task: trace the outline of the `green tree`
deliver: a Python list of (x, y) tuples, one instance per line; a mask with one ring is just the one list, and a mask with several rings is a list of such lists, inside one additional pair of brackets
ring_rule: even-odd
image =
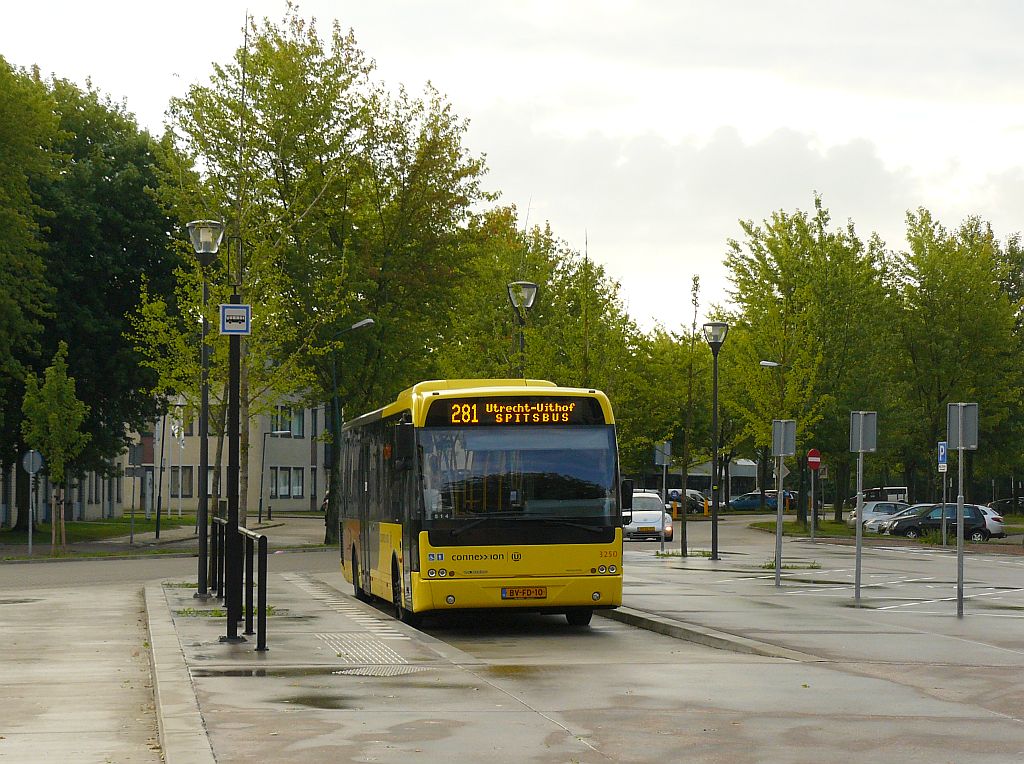
[[(457, 245), (471, 206), (485, 198), (478, 184), (484, 165), (461, 146), (466, 125), (432, 88), (422, 100), (401, 90), (394, 97), (370, 80), (372, 68), (353, 38), (335, 25), (327, 41), (289, 5), (283, 24), (250, 24), (251, 42), (238, 51), (231, 65), (215, 66), (210, 85), (191, 87), (187, 98), (172, 100), (170, 115), (175, 140), (168, 154), (162, 194), (181, 221), (196, 217), (219, 217), (229, 222), (227, 250), (234, 256), (242, 244), (244, 255), (241, 291), (254, 308), (253, 333), (243, 350), (242, 417), (244, 421), (283, 395), (303, 395), (311, 402), (330, 401), (337, 377), (342, 406), (350, 410), (376, 405), (425, 373), (450, 319), (463, 266)], [(169, 333), (189, 327), (151, 305), (135, 334), (140, 348), (147, 345), (147, 325), (155, 326), (165, 345), (181, 346)], [(376, 321), (375, 331), (342, 336), (344, 328), (369, 315)], [(179, 278), (198, 304), (198, 277), (181, 272)], [(329, 507), (328, 538), (336, 534), (336, 505)], [(243, 427), (242, 472), (246, 474), (247, 428)], [(184, 377), (180, 367), (163, 375), (169, 381)]]
[(21, 410), (25, 372), (39, 357), (43, 322), (50, 314), (49, 300), (51, 289), (46, 282), (41, 254), (43, 249), (37, 221), (42, 213), (28, 179), (53, 173), (53, 154), (50, 148), (56, 134), (57, 123), (47, 91), (37, 78), (15, 69), (0, 56), (0, 211), (0, 320), (0, 465), (10, 465), (19, 452)]
[(67, 356), (68, 348), (62, 340), (41, 385), (33, 373), (26, 377), (26, 389), (22, 407), (23, 414), (22, 433), (28, 445), (41, 452), (46, 462), (46, 473), (54, 486), (53, 515), (51, 526), (51, 544), (56, 553), (57, 527), (60, 526), (60, 542), (62, 549), (66, 543), (64, 519), (64, 495), (70, 466), (82, 452), (90, 440), (90, 434), (81, 430), (90, 408), (77, 398), (74, 378), (68, 376)]
[(968, 218), (954, 231), (947, 230), (925, 209), (907, 214), (908, 251), (900, 254), (897, 260), (898, 279), (893, 293), (899, 307), (896, 326), (902, 362), (890, 368), (905, 407), (903, 457), (907, 475), (926, 470), (934, 486), (934, 451), (937, 441), (945, 439), (946, 403), (958, 401), (979, 402), (980, 436), (986, 443), (999, 444), (1004, 426), (1019, 407), (1022, 387), (1018, 360), (1020, 347), (1015, 330), (1016, 305), (1001, 288), (997, 246), (992, 230), (977, 217)]
[[(882, 408), (885, 368), (878, 363), (891, 347), (892, 332), (887, 329), (886, 268), (882, 243), (873, 237), (866, 246), (857, 235), (852, 223), (836, 228), (818, 196), (813, 214), (777, 212), (760, 226), (744, 221), (745, 242), (732, 241), (726, 260), (733, 283), (735, 336), (730, 331), (724, 378), (724, 407), (743, 423), (737, 437), (750, 441), (763, 463), (770, 440), (772, 419), (796, 419), (800, 454), (812, 445), (820, 449), (826, 462), (836, 465), (840, 483), (848, 473), (848, 410)], [(780, 364), (768, 370), (758, 365), (762, 359)], [(796, 459), (802, 477), (803, 456)]]
[(172, 300), (172, 271), (177, 259), (170, 246), (171, 223), (152, 193), (157, 185), (155, 144), (147, 132), (140, 130), (133, 116), (89, 86), (85, 91), (69, 81), (54, 79), (48, 88), (60, 129), (54, 144), (58, 173), (36, 175), (33, 184), (47, 213), (40, 222), (46, 247), (46, 279), (53, 288), (52, 317), (46, 321), (45, 344), (51, 354), (62, 341), (68, 345), (67, 363), (80, 397), (89, 404), (85, 426), (91, 437), (78, 461), (81, 468), (102, 471), (127, 447), (131, 432), (144, 430), (157, 414), (156, 376), (142, 364), (142, 357), (126, 336), (144, 278), (150, 293)]

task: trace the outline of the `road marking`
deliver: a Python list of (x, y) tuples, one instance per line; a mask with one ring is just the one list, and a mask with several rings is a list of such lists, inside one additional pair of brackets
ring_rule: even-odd
[[(877, 608), (879, 610), (887, 610), (918, 605), (933, 604), (940, 602), (954, 601), (958, 599), (956, 596), (926, 600), (909, 602), (898, 605), (893, 605)], [(998, 591), (982, 592), (974, 594), (965, 594), (963, 599), (970, 599), (989, 596), (996, 594), (1008, 594), (1024, 592), (1024, 589), (1016, 589), (1014, 590), (1002, 590)]]

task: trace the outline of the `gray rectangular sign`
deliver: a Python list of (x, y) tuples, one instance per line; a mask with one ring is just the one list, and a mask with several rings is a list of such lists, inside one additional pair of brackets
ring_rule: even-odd
[(877, 413), (872, 411), (851, 411), (850, 422), (850, 451), (854, 453), (871, 453), (876, 451), (877, 431)]
[[(947, 407), (947, 448), (955, 450), (976, 450), (978, 446), (978, 403), (949, 403)], [(962, 418), (963, 425), (962, 442), (960, 428), (960, 413), (961, 409), (963, 413)]]
[(671, 441), (660, 442), (655, 444), (654, 455), (654, 462), (656, 466), (664, 466), (670, 464), (671, 450)]
[(796, 454), (796, 424), (795, 420), (773, 420), (772, 424), (773, 452), (773, 456), (791, 456)]

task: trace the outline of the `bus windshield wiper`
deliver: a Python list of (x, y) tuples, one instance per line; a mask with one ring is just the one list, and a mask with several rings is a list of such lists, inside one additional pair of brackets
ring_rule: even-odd
[(556, 517), (544, 516), (540, 516), (530, 517), (525, 515), (523, 519), (535, 520), (548, 524), (583, 529), (595, 533), (604, 533), (605, 527), (590, 525)]
[(474, 519), (458, 527), (449, 530), (450, 536), (454, 538), (469, 530), (493, 519), (498, 519), (514, 517), (519, 517), (519, 513), (502, 512), (498, 513), (492, 513), (485, 516)]

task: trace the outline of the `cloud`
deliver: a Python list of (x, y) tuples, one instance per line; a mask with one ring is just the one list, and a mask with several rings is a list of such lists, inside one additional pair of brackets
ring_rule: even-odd
[(591, 256), (622, 281), (632, 314), (647, 328), (656, 320), (674, 328), (685, 316), (691, 277), (700, 274), (706, 303), (723, 301), (726, 282), (722, 261), (728, 239), (740, 237), (739, 219), (763, 220), (776, 210), (813, 209), (814, 192), (820, 192), (838, 225), (852, 218), (862, 238), (876, 230), (892, 244), (901, 237), (905, 210), (921, 205), (918, 182), (905, 171), (887, 170), (870, 140), (858, 140), (821, 150), (815, 136), (783, 128), (754, 143), (743, 142), (735, 128), (722, 127), (704, 144), (686, 140), (672, 143), (656, 135), (619, 139), (593, 132), (575, 139), (530, 131), (529, 116), (495, 109), (474, 119), (468, 140), (472, 148), (487, 150), (492, 182), (499, 179), (503, 200), (529, 212), (531, 224), (550, 221), (555, 232), (581, 251), (586, 230)]

